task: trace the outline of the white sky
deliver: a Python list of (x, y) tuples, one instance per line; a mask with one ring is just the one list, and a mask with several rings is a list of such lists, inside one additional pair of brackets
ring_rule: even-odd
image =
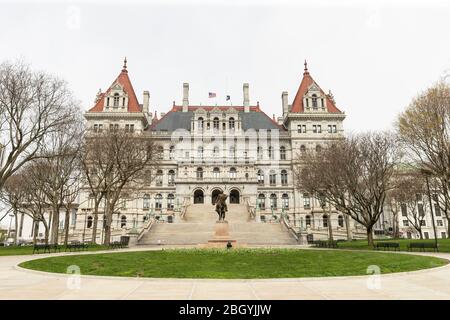
[[(0, 60), (22, 58), (36, 68), (46, 70), (65, 78), (85, 109), (91, 107), (98, 89), (106, 90), (121, 70), (123, 57), (127, 56), (129, 74), (141, 104), (143, 90), (149, 90), (151, 95), (150, 111), (166, 112), (171, 108), (173, 100), (181, 104), (182, 82), (190, 82), (190, 104), (224, 104), (226, 95), (231, 94), (233, 105), (242, 105), (242, 82), (250, 82), (250, 103), (260, 102), (260, 106), (269, 116), (281, 114), (281, 91), (288, 90), (291, 104), (301, 79), (304, 59), (308, 60), (309, 69), (313, 77), (326, 92), (331, 89), (339, 106), (347, 115), (344, 125), (348, 132), (389, 128), (396, 116), (418, 92), (426, 88), (450, 70), (450, 6), (447, 1), (365, 1), (305, 1), (301, 3), (286, 0), (280, 1), (152, 1), (148, 4), (141, 1), (80, 1), (22, 1), (16, 2), (0, 0)], [(217, 101), (207, 97), (209, 91), (218, 93)]]

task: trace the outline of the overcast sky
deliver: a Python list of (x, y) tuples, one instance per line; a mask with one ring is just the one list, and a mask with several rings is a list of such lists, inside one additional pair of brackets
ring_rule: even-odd
[[(142, 90), (149, 90), (151, 95), (151, 111), (165, 112), (170, 109), (174, 100), (179, 104), (182, 98), (182, 82), (190, 82), (190, 104), (224, 104), (226, 95), (231, 95), (233, 105), (242, 105), (242, 84), (249, 81), (251, 104), (259, 101), (262, 109), (270, 116), (281, 114), (281, 91), (288, 91), (291, 104), (301, 80), (304, 60), (307, 59), (311, 75), (325, 91), (332, 90), (339, 108), (347, 114), (344, 125), (348, 132), (389, 128), (396, 116), (420, 90), (425, 89), (447, 73), (450, 68), (450, 7), (447, 1), (399, 1), (389, 2), (322, 1), (295, 3), (288, 1), (184, 1), (151, 1), (149, 5), (141, 1), (56, 2), (48, 1), (11, 2), (0, 0), (0, 60), (22, 58), (34, 67), (56, 74), (67, 80), (84, 109), (91, 107), (98, 89), (106, 90), (121, 70), (124, 55), (128, 60), (128, 70), (138, 98), (142, 104)], [(218, 99), (207, 99), (209, 91), (217, 93)]]

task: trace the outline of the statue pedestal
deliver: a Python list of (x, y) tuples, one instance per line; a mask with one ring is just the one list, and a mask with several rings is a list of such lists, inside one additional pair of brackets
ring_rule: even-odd
[(215, 225), (215, 229), (214, 238), (209, 240), (207, 244), (201, 245), (201, 247), (224, 248), (228, 247), (227, 246), (228, 242), (230, 242), (233, 247), (238, 247), (237, 242), (236, 240), (231, 238), (229, 234), (229, 226), (227, 221), (217, 221)]

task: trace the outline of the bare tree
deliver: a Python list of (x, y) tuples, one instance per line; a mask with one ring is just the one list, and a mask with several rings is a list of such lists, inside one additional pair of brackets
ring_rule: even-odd
[(159, 151), (152, 138), (147, 137), (137, 133), (128, 132), (124, 130), (112, 130), (99, 133), (89, 134), (86, 138), (86, 145), (84, 148), (83, 171), (84, 179), (87, 183), (95, 202), (94, 215), (94, 219), (98, 214), (98, 206), (103, 197), (105, 201), (105, 209), (104, 244), (109, 245), (111, 237), (111, 226), (113, 214), (117, 208), (120, 199), (128, 197), (131, 194), (137, 192), (139, 184), (146, 183), (150, 183), (154, 176), (152, 173), (159, 162)]
[(313, 194), (321, 194), (323, 198), (339, 211), (347, 215), (365, 227), (367, 232), (368, 244), (373, 247), (373, 228), (382, 213), (387, 193), (391, 188), (391, 179), (399, 154), (395, 138), (389, 133), (366, 133), (350, 137), (329, 146), (318, 152), (309, 151), (300, 156), (299, 160), (294, 169), (298, 188)]
[(0, 163), (0, 190), (2, 189), (7, 179), (26, 163), (41, 156), (39, 152), (43, 145), (45, 136), (50, 133), (57, 132), (63, 124), (73, 121), (72, 115), (78, 111), (77, 104), (74, 100), (65, 82), (45, 73), (31, 71), (28, 65), (20, 62), (13, 63), (5, 62), (0, 65), (0, 144), (3, 149), (3, 163)]
[(445, 215), (448, 222), (449, 229), (447, 233), (450, 237), (450, 122), (450, 86), (443, 81), (441, 81), (414, 99), (404, 112), (399, 116), (397, 124), (398, 132), (404, 147), (408, 151), (409, 159), (431, 173), (431, 185), (438, 190), (436, 200), (441, 210)]

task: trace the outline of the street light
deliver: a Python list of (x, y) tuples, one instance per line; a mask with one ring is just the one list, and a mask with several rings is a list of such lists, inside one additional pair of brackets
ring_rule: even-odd
[(428, 195), (430, 207), (431, 214), (433, 227), (435, 243), (437, 249), (438, 243), (436, 229), (434, 217), (432, 201), (431, 200), (431, 194), (429, 184), (429, 178), (427, 177), (433, 173), (428, 169), (422, 168), (421, 171), (421, 173), (425, 175), (427, 188)]

